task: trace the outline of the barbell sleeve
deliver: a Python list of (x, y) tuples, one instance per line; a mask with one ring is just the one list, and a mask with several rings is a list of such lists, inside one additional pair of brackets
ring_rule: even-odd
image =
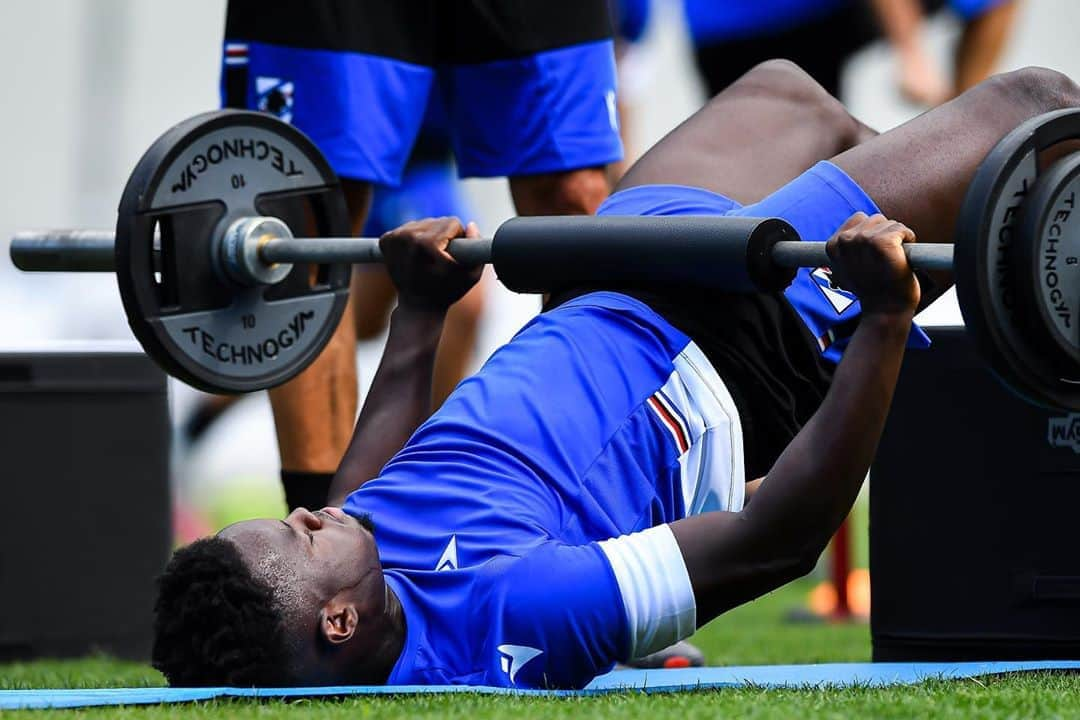
[[(805, 241), (780, 241), (772, 248), (771, 255), (773, 262), (781, 266), (790, 268), (830, 266), (831, 262), (826, 252), (826, 243)], [(904, 251), (912, 268), (926, 270), (939, 270), (950, 271), (953, 267), (953, 244), (922, 244), (904, 244)]]
[[(379, 247), (379, 239), (372, 237), (319, 237), (312, 238), (271, 239), (260, 245), (259, 256), (264, 263), (383, 263), (383, 256)], [(489, 238), (457, 238), (450, 242), (447, 251), (460, 264), (472, 267), (491, 262), (493, 240)]]
[(110, 272), (115, 270), (114, 250), (115, 235), (112, 231), (92, 230), (49, 230), (16, 233), (11, 240), (10, 255), (15, 266), (24, 271)]

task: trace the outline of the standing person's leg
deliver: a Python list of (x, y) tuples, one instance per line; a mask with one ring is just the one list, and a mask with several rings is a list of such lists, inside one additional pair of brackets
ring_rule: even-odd
[(604, 165), (561, 172), (535, 175), (520, 175), (509, 178), (511, 193), (518, 215), (558, 215), (593, 214), (610, 192)]
[(1019, 4), (1018, 0), (953, 0), (953, 6), (965, 19), (964, 28), (954, 52), (954, 95), (958, 95), (987, 78), (995, 69), (1013, 28)]
[[(426, 10), (420, 3), (359, 3), (348, 0), (332, 0), (317, 4), (294, 0), (266, 4), (257, 0), (230, 0), (227, 10), (222, 87), (223, 104), (267, 112), (298, 127), (314, 141), (343, 181), (353, 227), (360, 228), (366, 215), (372, 183), (397, 183), (422, 118), (433, 75), (425, 48), (430, 44), (422, 29), (427, 27)], [(318, 359), (296, 378), (270, 392), (281, 459), (281, 474), (288, 506), (321, 507), (332, 476), (351, 437), (358, 399), (355, 360), (355, 326), (344, 321)], [(400, 28), (417, 28), (416, 34), (402, 33)]]
[(884, 34), (896, 55), (898, 63), (898, 82), (901, 93), (918, 104), (933, 106), (947, 99), (948, 91), (944, 78), (929, 56), (923, 43), (924, 11), (920, 0), (870, 0)]
[[(281, 464), (281, 477), (289, 511), (298, 506), (320, 507), (320, 501), (351, 437), (357, 411), (358, 389), (355, 354), (356, 334), (351, 308), (352, 298), (335, 333), (315, 362), (292, 380), (269, 391)], [(341, 179), (352, 228), (366, 215), (371, 195), (371, 183)]]

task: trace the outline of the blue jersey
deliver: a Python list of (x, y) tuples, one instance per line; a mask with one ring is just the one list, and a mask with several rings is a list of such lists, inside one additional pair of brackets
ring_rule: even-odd
[[(344, 509), (354, 515), (371, 514), (386, 579), (405, 609), (406, 645), (388, 680), (394, 684), (465, 684), (527, 687), (582, 687), (617, 661), (648, 654), (690, 634), (697, 624), (693, 593), (682, 557), (667, 524), (696, 512), (742, 509), (745, 478), (741, 422), (731, 394), (697, 345), (648, 306), (624, 294), (600, 292), (580, 296), (532, 320), (475, 375), (464, 381), (378, 475), (349, 496)], [(677, 186), (637, 186), (611, 196), (600, 209), (602, 214), (782, 216), (806, 239), (826, 239), (856, 211), (876, 212), (872, 199), (837, 166), (823, 162), (756, 204), (746, 206), (702, 189)], [(784, 295), (828, 357), (839, 359), (860, 309), (856, 300), (831, 284), (823, 270), (800, 273)], [(912, 343), (923, 344), (926, 337), (913, 327)]]
[[(692, 593), (673, 538), (647, 548), (610, 541), (705, 510), (741, 508), (743, 485), (738, 417), (727, 391), (694, 344), (643, 303), (615, 292), (581, 296), (532, 320), (475, 375), (464, 381), (381, 472), (349, 497), (343, 509), (354, 514), (371, 513), (386, 580), (403, 604), (407, 627), (406, 646), (388, 682), (395, 684), (461, 683), (529, 687), (580, 687), (618, 661), (660, 648), (694, 630)], [(643, 555), (667, 554), (658, 577), (641, 577), (634, 562)], [(658, 603), (671, 605), (671, 612), (653, 613)]]

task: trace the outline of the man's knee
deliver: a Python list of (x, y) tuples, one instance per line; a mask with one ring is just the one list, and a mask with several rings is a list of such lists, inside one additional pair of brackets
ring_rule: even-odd
[(1036, 114), (1055, 110), (1080, 106), (1080, 87), (1068, 76), (1058, 71), (1042, 67), (1026, 67), (1018, 70), (993, 76), (968, 92), (993, 92), (1004, 101), (1022, 104)]
[(820, 125), (821, 131), (836, 135), (839, 146), (846, 147), (861, 141), (862, 125), (853, 118), (841, 102), (796, 63), (785, 59), (773, 59), (758, 64), (732, 84), (725, 93), (750, 94), (775, 100), (781, 103), (790, 103), (800, 119)]
[(522, 215), (554, 215), (593, 214), (611, 191), (604, 168), (585, 168), (571, 171), (514, 177), (510, 179), (511, 190), (518, 213)]
[(793, 101), (839, 105), (839, 101), (831, 95), (813, 77), (794, 62), (784, 59), (771, 59), (754, 66), (731, 85), (729, 89), (741, 92), (750, 92), (772, 96)]

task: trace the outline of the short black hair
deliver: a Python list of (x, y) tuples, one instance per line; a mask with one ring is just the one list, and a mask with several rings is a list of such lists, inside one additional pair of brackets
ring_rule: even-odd
[(284, 614), (269, 584), (255, 577), (244, 562), (235, 544), (217, 536), (198, 540), (176, 551), (157, 583), (152, 662), (172, 686), (271, 686), (288, 684), (288, 656), (286, 643)]

